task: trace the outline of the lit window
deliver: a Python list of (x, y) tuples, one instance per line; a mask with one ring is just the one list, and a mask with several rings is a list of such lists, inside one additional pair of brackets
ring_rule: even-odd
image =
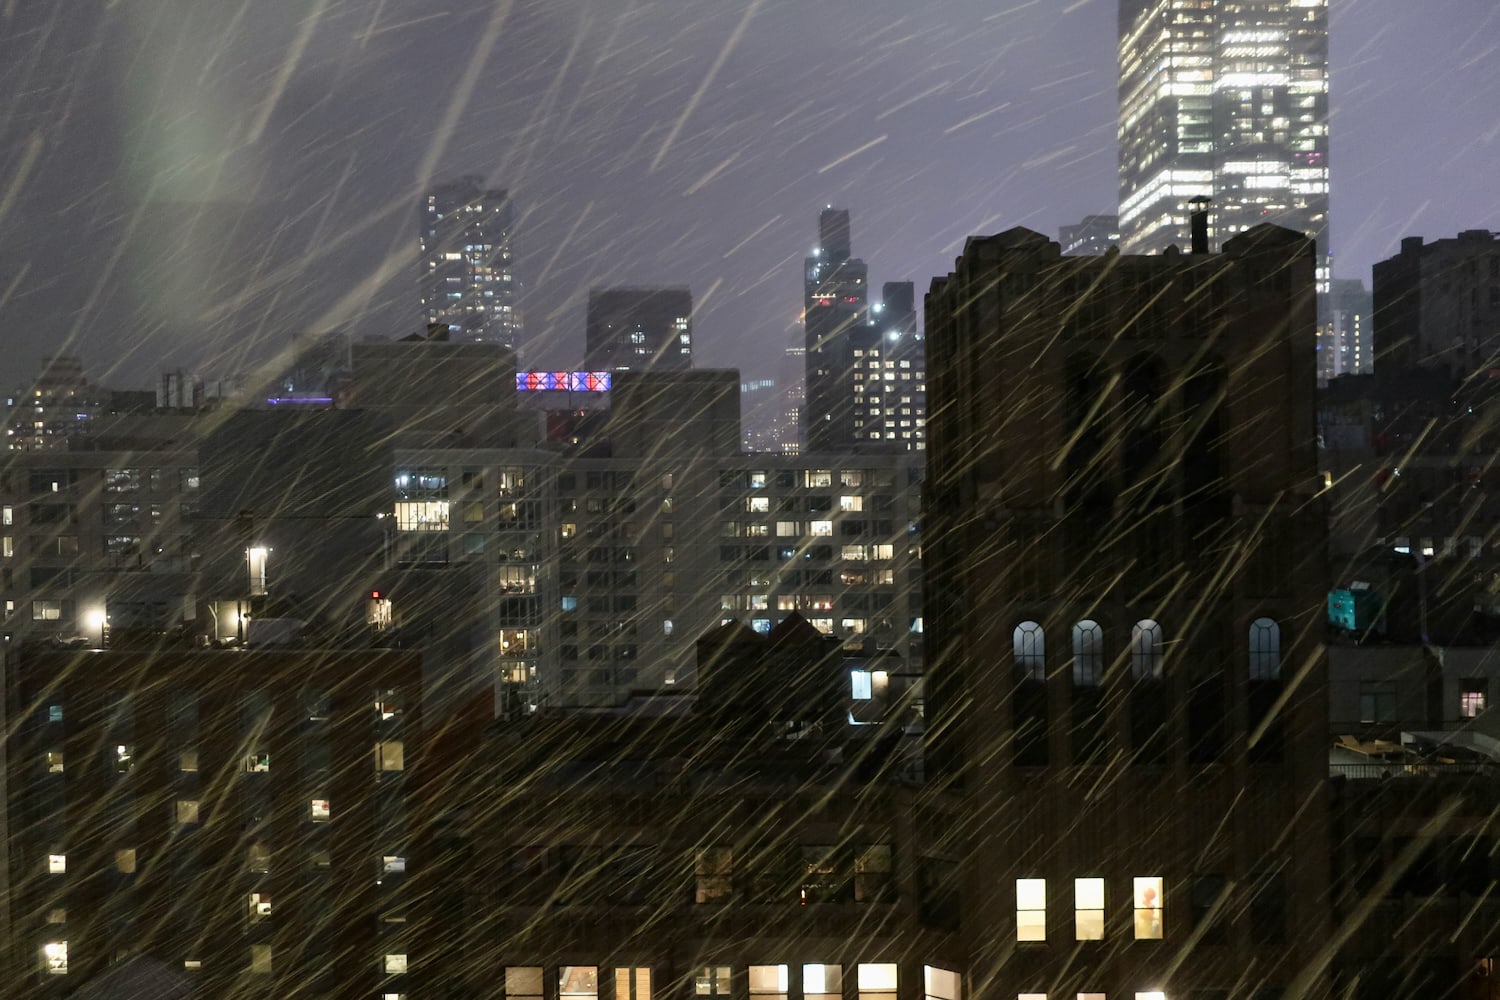
[(1045, 635), (1041, 626), (1035, 621), (1024, 621), (1013, 630), (1013, 659), (1017, 675), (1024, 680), (1045, 681), (1046, 674), (1045, 661)]
[(1138, 940), (1155, 940), (1163, 938), (1163, 919), (1162, 878), (1158, 876), (1134, 877), (1134, 937)]
[(249, 845), (247, 849), (247, 870), (253, 874), (264, 874), (269, 872), (271, 851), (268, 845), (256, 842)]
[(1135, 992), (1135, 1000), (1166, 1000), (1166, 994), (1162, 991), (1146, 991), (1144, 992)]
[(124, 874), (135, 874), (137, 862), (136, 850), (132, 848), (115, 850), (115, 867), (118, 872)]
[(506, 967), (504, 977), (504, 993), (506, 1000), (541, 1000), (543, 992), (543, 967)]
[(1101, 683), (1103, 672), (1103, 632), (1097, 621), (1085, 620), (1074, 624), (1072, 632), (1073, 654), (1072, 680), (1075, 687), (1094, 688)]
[(863, 500), (862, 496), (856, 495), (841, 495), (839, 501), (839, 510), (847, 512), (859, 512), (863, 510)]
[(620, 967), (615, 969), (615, 1000), (651, 1000), (651, 969), (647, 967)]
[(962, 1000), (961, 987), (961, 977), (958, 972), (931, 966), (924, 966), (924, 1000)]
[(731, 993), (731, 968), (727, 966), (707, 966), (696, 969), (694, 978), (695, 996), (725, 997)]
[(47, 869), (50, 874), (61, 874), (66, 873), (66, 855), (62, 853), (49, 853), (47, 861)]
[(559, 998), (578, 998), (578, 1000), (598, 1000), (598, 968), (593, 966), (562, 966), (559, 970)]
[(1143, 619), (1135, 624), (1132, 629), (1131, 650), (1131, 668), (1132, 678), (1136, 680), (1161, 680), (1163, 675), (1162, 650), (1162, 630), (1158, 623), (1150, 619)]
[(264, 773), (270, 770), (269, 754), (262, 752), (247, 754), (246, 763), (246, 771), (250, 773)]
[(745, 508), (748, 512), (755, 513), (765, 513), (769, 512), (769, 506), (770, 498), (765, 496), (753, 496), (745, 498)]
[(68, 945), (66, 941), (53, 941), (44, 943), (41, 950), (42, 968), (47, 974), (56, 975), (65, 975), (68, 971)]
[(867, 964), (861, 963), (857, 967), (858, 1000), (895, 1000), (897, 992), (898, 966), (894, 963), (877, 963)]
[(400, 741), (384, 741), (375, 744), (376, 767), (378, 771), (387, 772), (404, 770), (404, 743)]
[(196, 772), (198, 769), (198, 752), (195, 750), (185, 750), (180, 752), (179, 757), (179, 770), (183, 772)]
[(1488, 683), (1486, 678), (1473, 678), (1461, 680), (1460, 703), (1460, 717), (1470, 719), (1477, 717), (1486, 708)]
[(1038, 942), (1046, 940), (1046, 880), (1041, 878), (1018, 878), (1016, 882), (1016, 903), (1017, 921), (1016, 940), (1022, 942)]
[(48, 773), (62, 773), (64, 770), (64, 753), (60, 750), (46, 751), (46, 763)]
[(832, 524), (832, 520), (814, 520), (810, 522), (810, 535), (817, 537), (831, 537), (833, 533)]
[(850, 671), (851, 685), (851, 700), (866, 701), (873, 699), (872, 682), (872, 673), (868, 670), (857, 669)]
[(1104, 879), (1099, 877), (1075, 878), (1075, 919), (1076, 939), (1080, 941), (1103, 939), (1105, 911), (1104, 896)]
[(1278, 624), (1270, 618), (1262, 617), (1251, 623), (1249, 634), (1249, 672), (1251, 681), (1273, 681), (1279, 679), (1280, 663), (1280, 636)]
[(1043, 993), (1018, 993), (1017, 1000), (1047, 1000), (1047, 994)]
[(257, 891), (249, 894), (248, 901), (248, 916), (253, 923), (270, 918), (272, 910), (270, 893)]
[(316, 823), (329, 821), (331, 817), (330, 799), (313, 799), (310, 803), (310, 820)]
[(788, 965), (751, 965), (748, 970), (749, 994), (755, 1000), (787, 1000), (788, 988)]
[(176, 822), (180, 825), (192, 825), (199, 823), (199, 802), (195, 800), (177, 800), (175, 806)]
[(407, 955), (403, 953), (386, 953), (383, 958), (383, 971), (388, 975), (398, 975), (407, 973)]
[(803, 990), (804, 1000), (842, 1000), (842, 966), (834, 964), (808, 964), (803, 966)]
[(272, 971), (272, 949), (270, 944), (251, 944), (251, 973), (259, 975), (270, 975)]
[(831, 470), (807, 470), (804, 475), (804, 486), (811, 488), (830, 487), (832, 484), (832, 474)]

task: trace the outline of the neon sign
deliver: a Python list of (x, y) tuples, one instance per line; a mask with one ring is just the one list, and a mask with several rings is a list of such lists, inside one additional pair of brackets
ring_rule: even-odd
[(516, 374), (516, 391), (608, 392), (612, 385), (612, 373), (607, 371), (523, 371)]

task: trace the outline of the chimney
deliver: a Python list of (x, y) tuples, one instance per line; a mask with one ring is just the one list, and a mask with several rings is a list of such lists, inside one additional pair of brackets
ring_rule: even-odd
[(1209, 253), (1208, 232), (1208, 222), (1209, 214), (1208, 207), (1211, 202), (1208, 197), (1200, 195), (1190, 200), (1190, 215), (1191, 253), (1196, 256)]

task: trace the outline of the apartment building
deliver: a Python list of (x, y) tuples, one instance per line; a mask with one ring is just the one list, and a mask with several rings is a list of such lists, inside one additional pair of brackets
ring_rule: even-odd
[(407, 887), (407, 857), (414, 833), (426, 826), (415, 772), (423, 758), (421, 669), (416, 654), (378, 649), (254, 652), (51, 650), (33, 644), (7, 653), (8, 906), (11, 930), (4, 950), (11, 996), (67, 996), (108, 981), (131, 963), (150, 961), (201, 996), (400, 996), (413, 942), (427, 935), (419, 904)]

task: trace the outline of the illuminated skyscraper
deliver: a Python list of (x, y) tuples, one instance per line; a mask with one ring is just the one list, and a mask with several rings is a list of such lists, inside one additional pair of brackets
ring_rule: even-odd
[(1326, 0), (1121, 0), (1119, 10), (1119, 143), (1121, 251), (1128, 253), (1156, 252), (1171, 244), (1188, 247), (1188, 200), (1201, 195), (1213, 200), (1209, 248), (1217, 253), (1223, 240), (1256, 224), (1270, 222), (1315, 236), (1320, 254), (1319, 288), (1326, 291), (1328, 188), (1328, 61)]
[(420, 245), (420, 275), (422, 306), (427, 323), (447, 325), (452, 340), (497, 343), (517, 349), (521, 332), (517, 284), (512, 268), (513, 207), (506, 190), (483, 189), (483, 177), (466, 176), (431, 189), (423, 203)]
[(868, 273), (864, 261), (851, 257), (850, 219), (848, 211), (828, 207), (819, 214), (820, 244), (814, 255), (805, 259), (804, 286), (805, 394), (802, 409), (803, 453), (848, 448), (852, 443), (853, 372), (851, 338), (865, 335), (868, 316)]

